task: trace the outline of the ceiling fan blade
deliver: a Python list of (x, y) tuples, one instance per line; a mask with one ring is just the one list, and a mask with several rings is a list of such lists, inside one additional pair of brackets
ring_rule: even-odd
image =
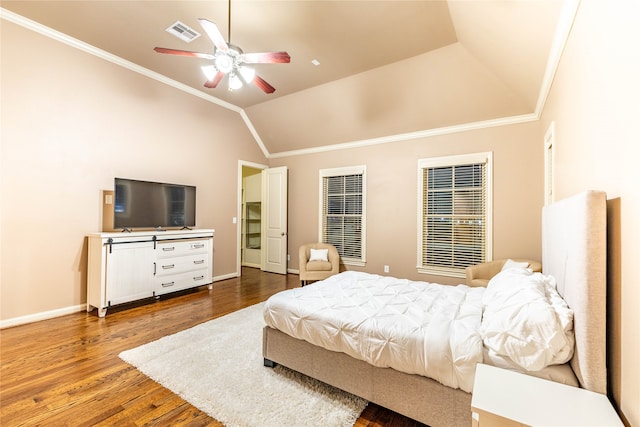
[(204, 86), (208, 88), (216, 88), (224, 76), (224, 73), (220, 72), (218, 72), (214, 78), (212, 80), (205, 82)]
[(216, 24), (211, 21), (201, 18), (198, 19), (198, 20), (210, 39), (216, 47), (216, 48), (225, 53), (229, 51), (228, 45)]
[(271, 93), (275, 92), (276, 89), (264, 80), (257, 75), (256, 74), (253, 80), (253, 83), (264, 92), (267, 94), (271, 94)]
[(201, 58), (206, 59), (214, 59), (214, 55), (205, 53), (180, 50), (171, 49), (159, 47), (155, 47), (154, 50), (159, 53), (175, 55), (193, 57)]
[(290, 55), (286, 52), (265, 52), (261, 53), (246, 53), (241, 55), (241, 60), (246, 63), (290, 63)]

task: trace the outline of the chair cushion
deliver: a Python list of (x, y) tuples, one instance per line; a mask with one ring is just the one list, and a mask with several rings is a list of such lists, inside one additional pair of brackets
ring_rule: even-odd
[(306, 264), (306, 270), (309, 271), (331, 271), (332, 269), (332, 265), (330, 262), (326, 261), (311, 261)]

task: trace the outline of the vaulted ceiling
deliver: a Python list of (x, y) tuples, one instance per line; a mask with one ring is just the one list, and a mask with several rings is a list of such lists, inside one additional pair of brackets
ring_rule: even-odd
[[(333, 145), (519, 116), (535, 113), (552, 73), (553, 61), (562, 41), (562, 28), (567, 28), (567, 4), (574, 0), (334, 1), (231, 0), (231, 21), (227, 1), (1, 1), (2, 8), (55, 30), (212, 97), (243, 112), (268, 154), (297, 152)], [(214, 48), (196, 19), (205, 18), (215, 22), (225, 37), (246, 52), (287, 51), (291, 57), (291, 64), (259, 64), (256, 73), (276, 88), (276, 93), (267, 95), (254, 86), (229, 92), (224, 81), (215, 89), (207, 89), (200, 66), (210, 61), (203, 59), (158, 54), (152, 50), (155, 46), (212, 53)], [(203, 35), (188, 44), (164, 31), (178, 20)]]

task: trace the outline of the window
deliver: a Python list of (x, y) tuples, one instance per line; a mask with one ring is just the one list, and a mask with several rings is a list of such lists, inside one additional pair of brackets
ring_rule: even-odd
[(320, 170), (320, 233), (319, 240), (334, 245), (337, 249), (343, 264), (364, 266), (366, 261), (365, 252), (365, 204), (366, 199), (365, 192), (365, 166)]
[(418, 271), (422, 273), (461, 277), (465, 276), (465, 267), (490, 260), (491, 244), (491, 167), (492, 153), (479, 153), (469, 155), (453, 156), (418, 160), (419, 174), (419, 212)]

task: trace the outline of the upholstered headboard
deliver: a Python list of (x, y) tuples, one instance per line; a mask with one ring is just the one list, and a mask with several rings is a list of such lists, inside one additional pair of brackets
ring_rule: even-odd
[(543, 209), (542, 233), (543, 273), (557, 278), (558, 289), (574, 312), (574, 326), (576, 341), (575, 353), (571, 361), (571, 365), (582, 387), (598, 393), (607, 394), (606, 347), (606, 203), (606, 193), (597, 191), (588, 191), (552, 204)]

